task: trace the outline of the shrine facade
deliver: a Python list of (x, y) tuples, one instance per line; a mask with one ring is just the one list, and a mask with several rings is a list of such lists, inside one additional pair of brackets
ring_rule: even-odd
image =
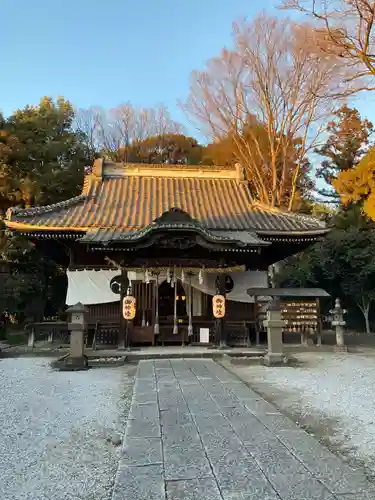
[[(89, 342), (118, 346), (127, 343), (211, 343), (250, 344), (257, 332), (257, 299), (246, 294), (249, 287), (268, 287), (268, 269), (270, 265), (302, 250), (329, 232), (324, 222), (311, 217), (269, 208), (253, 202), (243, 169), (238, 165), (230, 167), (175, 165), (121, 164), (97, 160), (86, 174), (81, 195), (57, 204), (26, 209), (12, 208), (7, 212), (6, 225), (11, 232), (26, 236), (53, 259), (67, 268), (68, 280), (67, 306), (80, 302), (89, 308)], [(136, 298), (136, 313), (132, 322), (124, 322), (121, 305), (125, 294)], [(212, 297), (219, 293), (226, 297), (224, 320), (214, 321), (212, 309)]]

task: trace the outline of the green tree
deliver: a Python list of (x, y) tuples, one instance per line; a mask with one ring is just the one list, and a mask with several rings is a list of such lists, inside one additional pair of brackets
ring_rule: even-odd
[(326, 158), (321, 164), (316, 173), (317, 178), (321, 179), (329, 186), (326, 188), (317, 189), (318, 194), (324, 197), (330, 202), (340, 203), (340, 196), (333, 186), (338, 176), (343, 172), (349, 171), (355, 167), (367, 152), (370, 146), (370, 140), (373, 133), (373, 124), (366, 119), (362, 120), (359, 111), (346, 105), (335, 111), (335, 118), (327, 124), (328, 140), (319, 148), (314, 149), (316, 153)]
[[(84, 167), (92, 163), (93, 155), (82, 132), (73, 131), (74, 111), (70, 103), (61, 98), (55, 102), (49, 98), (43, 98), (38, 106), (26, 106), (23, 110), (18, 110), (6, 119), (0, 115), (0, 214), (4, 214), (6, 208), (12, 205), (32, 206), (36, 204), (46, 204), (55, 203), (79, 194), (82, 187)], [(63, 305), (65, 292), (64, 271), (21, 238), (6, 238), (3, 226), (1, 230), (0, 249), (3, 259), (9, 263), (9, 275), (0, 282), (0, 310), (6, 309), (15, 314), (21, 321), (25, 316), (36, 320), (43, 318), (45, 308), (57, 309)]]
[(38, 106), (27, 106), (23, 109), (18, 110), (5, 120), (0, 121), (0, 156), (1, 176), (3, 188), (11, 202), (17, 203), (21, 202), (26, 206), (58, 202), (78, 194), (82, 185), (84, 166), (92, 162), (92, 153), (86, 145), (82, 133), (73, 131), (74, 111), (72, 105), (61, 97), (55, 102), (50, 98), (44, 97)]
[[(348, 307), (358, 307), (362, 313), (364, 320), (366, 332), (370, 333), (370, 323), (369, 318), (371, 306), (375, 298), (375, 235), (373, 224), (357, 213), (349, 210), (345, 213), (341, 213), (336, 217), (337, 227), (325, 239), (306, 251), (293, 257), (283, 266), (277, 276), (277, 283), (281, 286), (314, 287), (321, 287), (330, 293), (332, 297), (340, 297)], [(355, 220), (357, 225), (351, 225)]]

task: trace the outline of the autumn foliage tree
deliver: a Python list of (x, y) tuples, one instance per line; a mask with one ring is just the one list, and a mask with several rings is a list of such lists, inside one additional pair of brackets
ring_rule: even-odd
[[(241, 156), (237, 143), (231, 135), (227, 135), (210, 143), (204, 148), (202, 159), (202, 164), (217, 165), (232, 165), (237, 162)], [(268, 134), (266, 129), (254, 120), (253, 123), (248, 125), (244, 137), (249, 145), (254, 148), (258, 146), (262, 154), (260, 155), (254, 155), (254, 159), (257, 163), (252, 166), (262, 171), (264, 161), (271, 162), (269, 151)], [(306, 156), (299, 169), (300, 171), (296, 184), (296, 188), (291, 208), (298, 211), (301, 207), (302, 200), (308, 200), (312, 195), (315, 185), (314, 181), (311, 175), (311, 164)], [(290, 142), (289, 149), (283, 153), (279, 152), (276, 161), (277, 168), (279, 174), (284, 164), (287, 171), (291, 173), (295, 171), (299, 157), (301, 144), (299, 139)], [(284, 184), (284, 190), (280, 192), (280, 205), (285, 207), (289, 205), (292, 189), (292, 183), (293, 179), (292, 175), (288, 175)], [(257, 144), (255, 144), (254, 137), (256, 137)], [(253, 126), (255, 130), (249, 130)]]
[(333, 120), (328, 123), (326, 131), (329, 135), (327, 139), (323, 145), (315, 149), (316, 153), (325, 158), (316, 172), (316, 177), (322, 179), (328, 187), (317, 189), (318, 194), (324, 197), (330, 202), (340, 202), (340, 196), (332, 186), (340, 173), (353, 169), (367, 152), (370, 146), (370, 142), (373, 131), (373, 126), (371, 122), (366, 119), (362, 120), (358, 110), (349, 107), (345, 105), (335, 112)]
[(249, 23), (245, 22), (234, 25), (234, 49), (223, 50), (220, 56), (210, 60), (205, 71), (197, 71), (192, 74), (189, 98), (183, 108), (202, 125), (215, 141), (229, 136), (235, 145), (235, 158), (245, 167), (253, 200), (272, 206), (285, 206), (291, 211), (298, 193), (298, 181), (304, 169), (308, 152), (312, 150), (323, 129), (324, 122), (331, 115), (333, 108), (332, 92), (338, 87), (341, 77), (328, 59), (318, 57), (314, 48), (314, 31), (308, 26), (298, 26), (290, 21), (261, 15)]
[(333, 184), (344, 206), (351, 204), (357, 204), (361, 205), (365, 214), (371, 219), (375, 221), (375, 148), (372, 148), (362, 159), (355, 168), (341, 172)]

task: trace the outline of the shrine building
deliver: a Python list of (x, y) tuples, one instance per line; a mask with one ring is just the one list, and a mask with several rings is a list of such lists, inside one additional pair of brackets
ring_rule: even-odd
[[(231, 167), (175, 165), (121, 164), (97, 159), (85, 176), (81, 195), (56, 204), (26, 209), (10, 208), (5, 222), (10, 231), (27, 237), (54, 260), (67, 268), (68, 284), (66, 304), (84, 303), (89, 309), (89, 339), (97, 344), (116, 346), (129, 342), (134, 345), (148, 343), (217, 343), (223, 339), (230, 345), (250, 345), (258, 327), (257, 298), (248, 295), (248, 288), (268, 288), (268, 270), (271, 265), (302, 250), (329, 232), (324, 222), (309, 216), (290, 213), (253, 203), (243, 169), (238, 165)], [(136, 315), (131, 324), (126, 326), (122, 317), (121, 302), (126, 293), (136, 298)], [(213, 317), (212, 298), (217, 292), (225, 296), (225, 321), (221, 322), (221, 330)]]

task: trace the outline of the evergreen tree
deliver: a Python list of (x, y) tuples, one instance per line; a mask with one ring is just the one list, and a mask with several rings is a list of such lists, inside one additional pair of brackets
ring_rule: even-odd
[(327, 127), (327, 132), (329, 136), (324, 145), (315, 150), (316, 153), (326, 158), (321, 164), (316, 173), (316, 177), (323, 180), (328, 186), (317, 190), (317, 193), (331, 203), (340, 203), (340, 197), (334, 188), (333, 184), (340, 173), (353, 169), (367, 152), (369, 150), (371, 137), (373, 132), (373, 124), (366, 119), (362, 120), (358, 110), (347, 106), (343, 106), (335, 112), (335, 119), (330, 122)]

